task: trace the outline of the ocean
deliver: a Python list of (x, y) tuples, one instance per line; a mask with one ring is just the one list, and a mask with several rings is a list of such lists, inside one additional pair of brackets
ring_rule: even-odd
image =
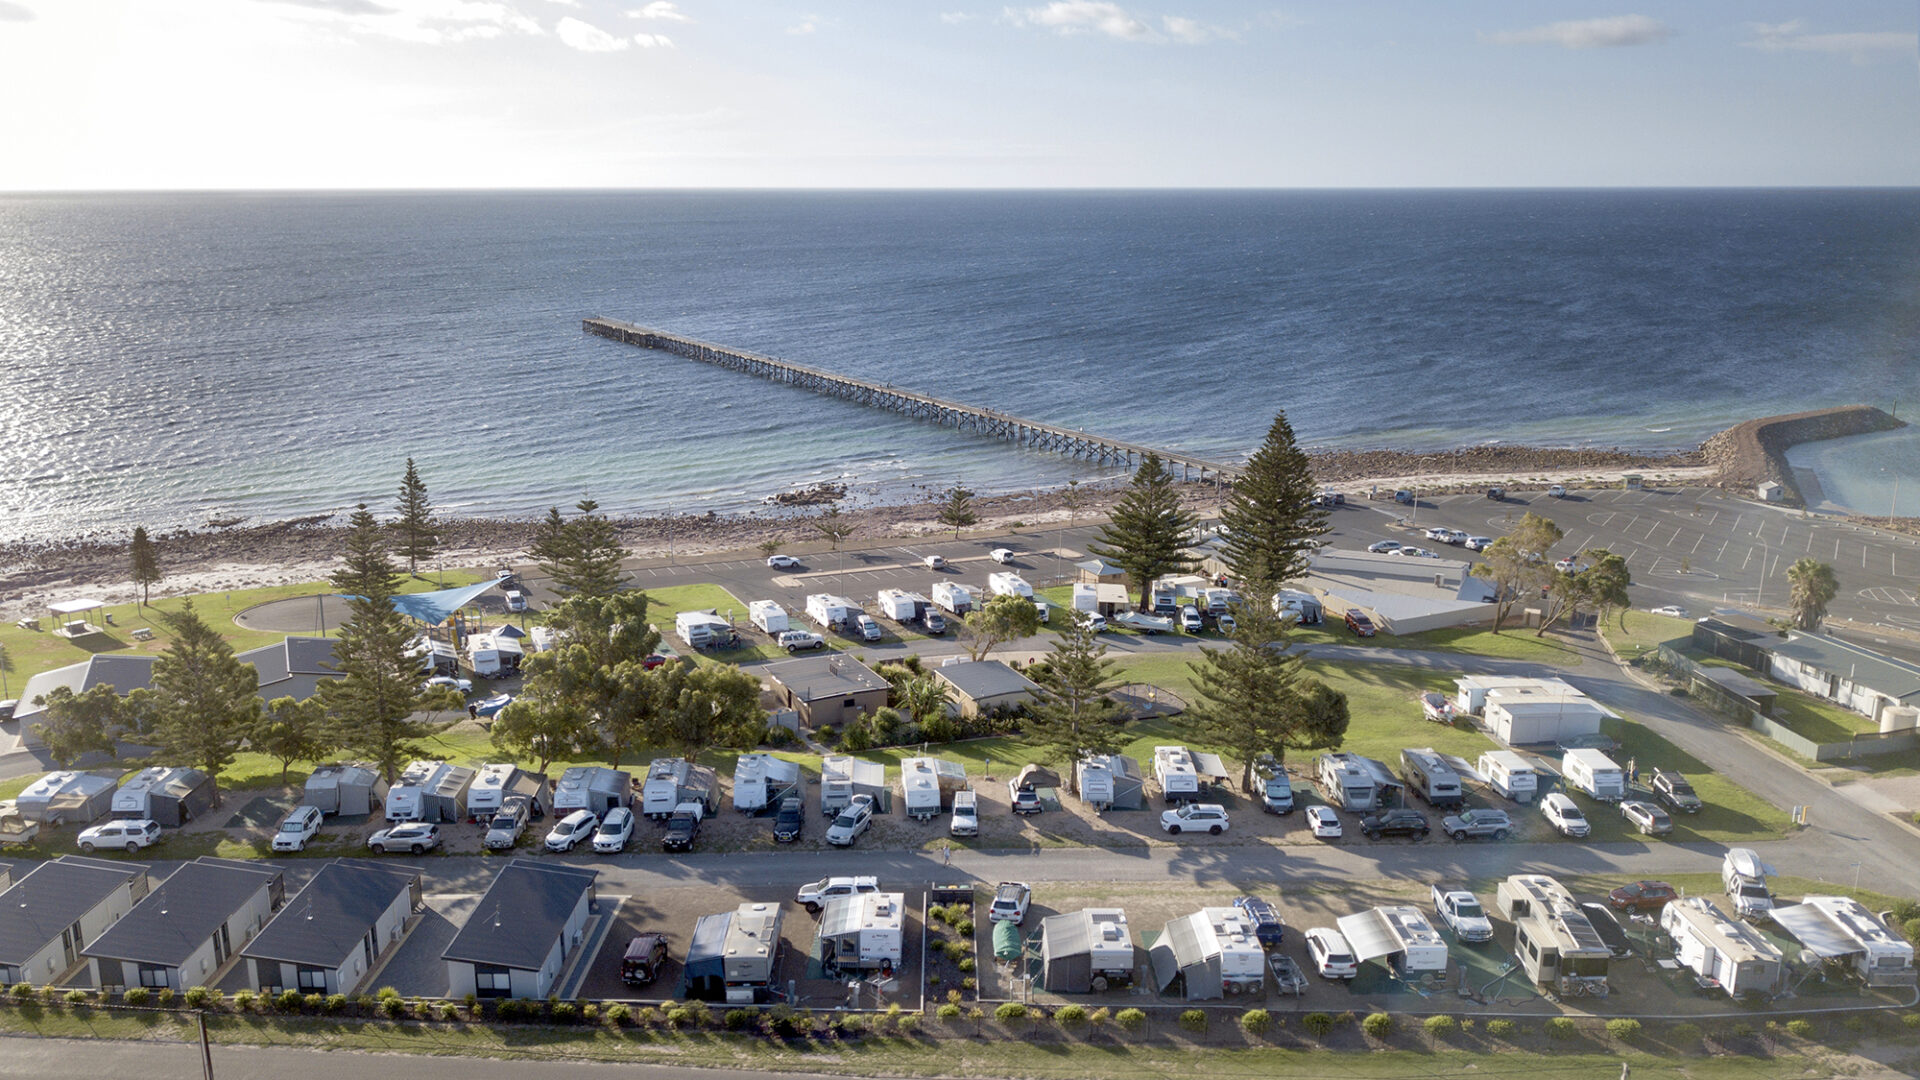
[(613, 515), (744, 511), (779, 489), (835, 479), (867, 503), (961, 482), (979, 492), (1013, 492), (1108, 474), (1092, 466), (942, 429), (581, 333), (585, 316), (623, 319), (1117, 437), (1232, 460), (1252, 452), (1281, 408), (1310, 447), (1426, 449), (1485, 442), (1679, 449), (1746, 417), (1853, 402), (1912, 407), (1920, 382), (1920, 190), (1490, 192), (596, 192), (0, 195), (0, 540), (38, 540), (339, 512), (361, 501), (390, 508), (406, 457), (416, 458), (441, 514), (521, 517), (591, 496)]

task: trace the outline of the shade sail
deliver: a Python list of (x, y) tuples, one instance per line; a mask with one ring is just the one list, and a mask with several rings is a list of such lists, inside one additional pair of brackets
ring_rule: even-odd
[(1801, 904), (1774, 908), (1769, 913), (1780, 926), (1816, 955), (1825, 958), (1837, 958), (1862, 951), (1862, 946), (1813, 905)]
[(394, 596), (392, 602), (396, 611), (409, 618), (428, 626), (436, 626), (447, 621), (452, 615), (495, 586), (497, 582), (484, 582), (457, 588)]

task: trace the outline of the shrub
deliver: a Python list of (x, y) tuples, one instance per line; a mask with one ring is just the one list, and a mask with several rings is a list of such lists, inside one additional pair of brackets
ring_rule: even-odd
[[(145, 1006), (149, 1004), (152, 995), (150, 990), (145, 987), (134, 987), (127, 990), (124, 995), (124, 1000), (127, 1005), (134, 1006)], [(18, 992), (22, 986), (16, 986), (14, 996), (21, 996)]]
[(934, 904), (930, 906), (927, 911), (928, 924), (944, 924), (949, 922), (948, 909), (943, 905)]
[(232, 1000), (233, 1007), (238, 1012), (244, 1013), (252, 1011), (257, 997), (254, 991), (244, 989), (234, 992)]
[(622, 1003), (615, 1003), (608, 1006), (604, 1013), (604, 1019), (607, 1024), (617, 1027), (627, 1024), (630, 1020), (632, 1015), (631, 1010), (628, 1006)]
[(58, 1001), (64, 993), (60, 988), (48, 983), (39, 989), (42, 1000), (51, 1003)]
[(1753, 1036), (1755, 1032), (1751, 1024), (1744, 1021), (1734, 1021), (1728, 1028), (1728, 1036), (1738, 1038), (1745, 1038)]
[(1920, 1014), (1913, 1013), (1909, 1013), (1901, 1016), (1901, 1021), (1906, 1027), (1913, 1028), (1920, 1028)]
[(1393, 1018), (1389, 1014), (1382, 1012), (1371, 1013), (1361, 1021), (1362, 1030), (1368, 1036), (1375, 1039), (1385, 1039), (1393, 1028)]
[(968, 1014), (968, 1018), (977, 1024), (985, 1019), (985, 1013), (977, 1006), (969, 1010)]
[(742, 1031), (754, 1025), (758, 1015), (751, 1010), (743, 1009), (731, 1009), (724, 1014), (723, 1022), (726, 1029), (732, 1031)]
[(451, 1001), (441, 1002), (438, 1008), (439, 1018), (443, 1021), (453, 1021), (459, 1018), (459, 1005)]
[(665, 1013), (666, 1022), (671, 1026), (678, 1028), (689, 1026), (695, 1022), (692, 1011), (684, 1006), (675, 1006), (667, 1009)]
[(1317, 1039), (1323, 1039), (1330, 1034), (1336, 1023), (1334, 1016), (1325, 1012), (1317, 1011), (1306, 1014), (1302, 1019), (1302, 1026), (1308, 1033)]
[(1803, 1018), (1798, 1018), (1787, 1022), (1785, 1026), (1787, 1031), (1797, 1038), (1808, 1039), (1812, 1037), (1814, 1028), (1811, 1022)]
[(524, 1001), (514, 998), (504, 998), (499, 1000), (495, 1007), (495, 1017), (502, 1021), (515, 1021), (521, 1018), (526, 1014), (527, 1006)]
[(86, 1005), (89, 1001), (89, 995), (85, 990), (75, 989), (64, 994), (63, 999), (68, 1005), (77, 1007)]
[(157, 1004), (161, 1007), (171, 1007), (174, 1003), (176, 999), (176, 993), (171, 987), (160, 989), (156, 996)]
[(1273, 1016), (1268, 1010), (1256, 1008), (1243, 1013), (1239, 1021), (1241, 1028), (1249, 1035), (1263, 1035), (1273, 1027)]
[(948, 941), (944, 947), (949, 957), (960, 962), (971, 962), (972, 947), (970, 942), (962, 940)]
[(1849, 1032), (1858, 1033), (1865, 1031), (1868, 1025), (1865, 1018), (1857, 1015), (1852, 1015), (1843, 1019), (1842, 1024)]
[(1576, 1023), (1569, 1017), (1553, 1017), (1546, 1021), (1545, 1030), (1548, 1037), (1562, 1040), (1572, 1038), (1576, 1033)]
[(188, 989), (185, 996), (185, 1001), (188, 1007), (196, 1009), (202, 1009), (219, 1004), (224, 996), (211, 988), (204, 986), (196, 986)]
[(1199, 1009), (1190, 1009), (1182, 1011), (1178, 1018), (1179, 1026), (1184, 1030), (1192, 1032), (1206, 1032), (1208, 1024), (1208, 1017), (1206, 1011)]
[(386, 986), (379, 989), (375, 996), (377, 1000), (382, 1002), (393, 999), (398, 998), (402, 996), (398, 990), (391, 986)]
[(1606, 1028), (1610, 1037), (1620, 1041), (1626, 1041), (1634, 1039), (1640, 1036), (1642, 1032), (1642, 1025), (1639, 1020), (1628, 1018), (1618, 1018), (1607, 1021)]
[(951, 1002), (938, 1006), (936, 1014), (941, 1020), (949, 1022), (957, 1022), (962, 1016), (962, 1008), (957, 1004)]
[(552, 1022), (558, 1024), (576, 1024), (580, 1018), (580, 1011), (578, 1006), (571, 1002), (550, 1002), (548, 1009), (549, 1016)]
[(316, 992), (305, 995), (302, 1001), (303, 1008), (317, 1012), (323, 1008), (327, 1000), (326, 995)]
[(971, 976), (968, 976), (962, 979), (962, 989), (966, 991), (974, 991), (977, 987), (977, 979)]
[(348, 1000), (345, 994), (338, 993), (325, 996), (322, 1009), (329, 1014), (337, 1014), (345, 1010)]
[(1119, 1026), (1128, 1032), (1138, 1032), (1146, 1026), (1147, 1016), (1141, 1009), (1129, 1007), (1121, 1010), (1114, 1017)]
[(1026, 1020), (1030, 1012), (1025, 1004), (1018, 1002), (1008, 1002), (999, 1006), (994, 1013), (995, 1019), (1003, 1023), (1017, 1023)]
[(274, 1007), (279, 1011), (285, 1013), (298, 1012), (304, 999), (298, 990), (286, 989), (274, 997)]
[(977, 965), (975, 959), (969, 956), (960, 959), (957, 964), (959, 970), (965, 973), (970, 973), (976, 970)]
[(974, 934), (976, 928), (975, 923), (970, 917), (963, 917), (953, 924), (955, 929), (960, 934), (970, 937)]
[(407, 1013), (407, 1001), (397, 994), (391, 997), (382, 996), (379, 1000), (379, 1007), (382, 1014), (390, 1018), (401, 1018)]
[(1681, 1022), (1673, 1025), (1668, 1032), (1670, 1038), (1677, 1043), (1686, 1043), (1698, 1040), (1701, 1036), (1701, 1030), (1698, 1025), (1688, 1022)]
[(1088, 1013), (1084, 1006), (1076, 1004), (1069, 1004), (1056, 1010), (1053, 1018), (1062, 1028), (1071, 1029), (1078, 1028), (1086, 1025), (1088, 1021)]
[(865, 1031), (868, 1025), (867, 1018), (859, 1014), (839, 1015), (831, 1022), (831, 1026), (846, 1035), (857, 1035)]
[(1454, 1017), (1446, 1015), (1436, 1015), (1426, 1018), (1423, 1022), (1423, 1026), (1428, 1035), (1435, 1038), (1446, 1038), (1452, 1035), (1460, 1026)]
[(1909, 942), (1920, 942), (1920, 916), (1905, 920), (1901, 925), (1902, 932)]
[(947, 1003), (957, 1004), (961, 1002), (963, 998), (961, 991), (957, 989), (951, 989), (947, 991), (946, 997)]
[(643, 1007), (634, 1013), (635, 1025), (648, 1026), (655, 1026), (661, 1023), (663, 1019), (662, 1010), (652, 1007)]
[(1088, 1023), (1095, 1028), (1102, 1028), (1113, 1018), (1109, 1009), (1103, 1006), (1096, 1008), (1087, 1014)]
[(1505, 1019), (1492, 1019), (1487, 1022), (1486, 1029), (1488, 1035), (1496, 1038), (1505, 1039), (1509, 1038), (1513, 1035), (1516, 1026), (1513, 1021)]

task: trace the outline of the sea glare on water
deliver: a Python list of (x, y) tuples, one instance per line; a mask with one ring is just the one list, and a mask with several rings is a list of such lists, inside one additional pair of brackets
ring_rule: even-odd
[(1484, 443), (1681, 448), (1746, 417), (1861, 401), (1914, 412), (1920, 388), (1920, 190), (1499, 192), (806, 193), (604, 192), (0, 195), (0, 540), (51, 539), (242, 518), (257, 522), (391, 503), (406, 457), (417, 459), (441, 514), (519, 517), (591, 496), (613, 515), (744, 510), (793, 485), (843, 481), (864, 501), (897, 500), (959, 481), (979, 492), (1015, 492), (1111, 472), (583, 334), (581, 319), (601, 314), (1110, 436), (1233, 461), (1251, 452), (1281, 408), (1310, 447), (1427, 449)]

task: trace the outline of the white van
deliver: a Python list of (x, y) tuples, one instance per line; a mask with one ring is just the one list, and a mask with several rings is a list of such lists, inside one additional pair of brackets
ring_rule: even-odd
[(973, 790), (969, 789), (953, 793), (952, 810), (949, 829), (950, 835), (961, 836), (978, 836), (977, 794)]

